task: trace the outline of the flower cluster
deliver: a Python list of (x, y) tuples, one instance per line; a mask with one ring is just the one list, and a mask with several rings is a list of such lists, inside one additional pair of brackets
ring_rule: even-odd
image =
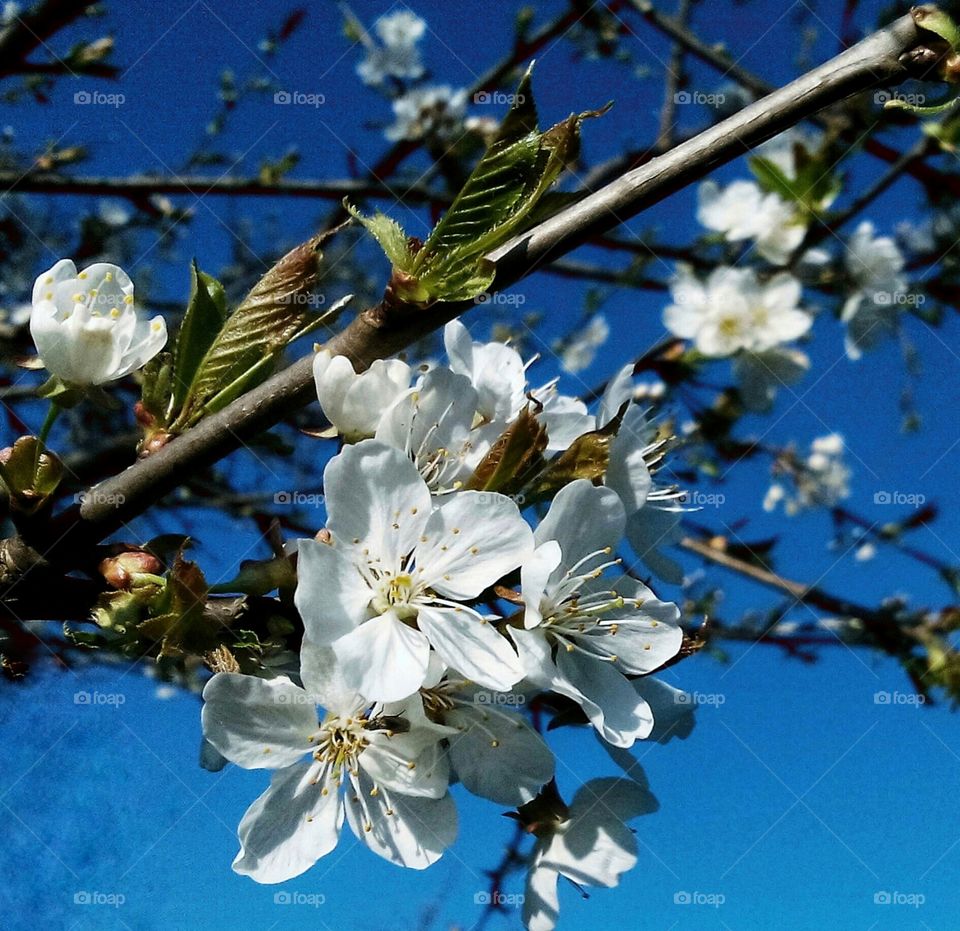
[(792, 481), (792, 491), (780, 482), (773, 482), (764, 499), (764, 509), (772, 512), (782, 501), (786, 514), (793, 516), (802, 510), (818, 507), (833, 507), (850, 495), (849, 486), (850, 470), (843, 460), (845, 445), (842, 435), (835, 433), (813, 439), (808, 457), (802, 459), (790, 451), (779, 457), (775, 465), (775, 472), (789, 477)]
[(383, 133), (389, 141), (451, 140), (464, 130), (468, 91), (444, 85), (423, 85), (411, 86), (411, 82), (419, 82), (426, 73), (419, 46), (427, 28), (426, 21), (408, 9), (398, 9), (377, 19), (372, 27), (377, 37), (372, 37), (358, 20), (349, 15), (348, 28), (365, 48), (365, 58), (357, 66), (357, 73), (364, 83), (379, 90), (391, 98), (394, 121)]
[(749, 410), (763, 411), (771, 407), (778, 386), (797, 382), (809, 368), (809, 360), (803, 352), (784, 345), (805, 335), (813, 323), (812, 315), (800, 307), (802, 288), (800, 282), (787, 272), (780, 272), (763, 282), (752, 268), (718, 267), (702, 283), (688, 267), (682, 266), (671, 288), (673, 303), (665, 309), (663, 319), (668, 330), (676, 336), (690, 340), (701, 354), (708, 357), (733, 357), (735, 373), (744, 403)]
[[(281, 882), (299, 874), (335, 848), (343, 821), (370, 850), (396, 864), (421, 870), (434, 862), (455, 839), (456, 809), (447, 789), (453, 782), (500, 805), (516, 806), (524, 824), (526, 806), (550, 806), (550, 818), (538, 820), (525, 919), (530, 928), (551, 928), (556, 921), (556, 877), (610, 887), (635, 860), (635, 842), (623, 821), (656, 807), (651, 795), (631, 779), (597, 780), (582, 787), (568, 809), (556, 795), (554, 755), (521, 709), (530, 704), (591, 726), (599, 739), (620, 752), (642, 739), (664, 740), (693, 710), (685, 694), (649, 676), (676, 657), (683, 640), (678, 609), (625, 570), (616, 554), (625, 534), (651, 567), (672, 569), (655, 547), (677, 525), (676, 488), (656, 484), (650, 470), (662, 459), (664, 442), (634, 402), (630, 366), (613, 378), (596, 411), (558, 392), (555, 381), (530, 389), (523, 360), (509, 345), (475, 342), (461, 323), (452, 322), (444, 332), (449, 364), (419, 371), (396, 359), (355, 374), (347, 359), (318, 352), (314, 369), (320, 406), (346, 444), (323, 471), (326, 525), (316, 538), (298, 541), (295, 603), (305, 626), (299, 668), (268, 678), (219, 671), (205, 686), (204, 736), (220, 754), (240, 766), (273, 770), (271, 785), (243, 816), (236, 870), (262, 882)], [(491, 489), (490, 466), (509, 471), (509, 441), (523, 429), (539, 453), (535, 470), (511, 495)], [(543, 494), (544, 482), (576, 445), (604, 437), (609, 458), (601, 476), (579, 477), (573, 471)]]

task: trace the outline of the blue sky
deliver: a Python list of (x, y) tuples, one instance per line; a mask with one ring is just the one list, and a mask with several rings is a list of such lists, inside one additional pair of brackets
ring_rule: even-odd
[[(704, 697), (697, 728), (686, 741), (637, 748), (661, 810), (636, 822), (641, 861), (617, 891), (596, 891), (583, 903), (573, 887), (564, 891), (561, 928), (953, 928), (960, 866), (960, 835), (945, 806), (960, 787), (960, 724), (948, 708), (876, 702), (876, 692), (905, 697), (910, 687), (896, 663), (838, 645), (824, 650), (815, 665), (801, 665), (768, 645), (732, 647), (726, 666), (702, 655), (671, 670), (665, 678)], [(156, 686), (136, 669), (93, 666), (72, 671), (41, 669), (22, 687), (0, 689), (5, 757), (0, 779), (0, 808), (6, 823), (0, 894), (5, 926), (85, 928), (471, 928), (481, 913), (474, 901), (512, 828), (496, 806), (460, 794), (461, 838), (443, 860), (426, 873), (401, 872), (357, 847), (350, 839), (313, 871), (281, 887), (261, 887), (231, 873), (236, 824), (267, 778), (230, 767), (216, 776), (198, 768), (199, 704), (195, 696), (155, 697)], [(85, 173), (175, 171), (213, 110), (217, 75), (227, 66), (241, 76), (258, 70), (257, 42), (289, 7), (283, 3), (128, 2), (114, 4), (104, 26), (118, 36), (117, 61), (128, 68), (116, 87), (83, 80), (60, 82), (49, 105), (0, 105), (0, 120), (15, 127), (19, 144), (31, 152), (45, 139), (94, 143)], [(877, 490), (922, 494), (942, 507), (936, 526), (918, 531), (914, 543), (953, 562), (960, 515), (953, 489), (956, 431), (951, 417), (934, 416), (958, 403), (957, 324), (951, 316), (937, 332), (912, 319), (905, 329), (924, 359), (915, 402), (928, 418), (919, 434), (899, 433), (898, 398), (907, 379), (897, 345), (885, 345), (856, 365), (843, 358), (840, 327), (826, 313), (813, 328), (811, 375), (792, 392), (783, 392), (773, 415), (740, 426), (780, 444), (840, 431), (853, 469), (851, 508), (877, 520), (898, 517), (873, 502)], [(343, 38), (335, 4), (313, 4), (304, 26), (270, 67), (283, 88), (325, 95), (324, 107), (296, 112), (256, 97), (236, 111), (225, 138), (246, 173), (295, 144), (303, 157), (293, 177), (339, 177), (374, 160), (386, 146), (376, 125), (390, 120), (388, 103), (361, 87), (353, 72), (359, 55)], [(893, 555), (864, 564), (825, 546), (831, 527), (822, 514), (787, 519), (761, 510), (767, 463), (740, 464), (724, 485), (725, 503), (697, 518), (721, 532), (745, 518), (744, 539), (782, 535), (778, 565), (787, 575), (869, 603), (899, 591), (918, 604), (941, 604), (943, 589), (932, 575)], [(585, 154), (592, 163), (649, 140), (655, 131), (666, 42), (639, 25), (628, 47), (650, 78), (609, 62), (577, 61), (568, 43), (540, 53), (534, 88), (544, 123), (615, 98), (613, 112), (585, 127)], [(195, 205), (196, 220), (182, 232), (180, 269), (161, 273), (156, 296), (182, 300), (191, 256), (212, 272), (229, 260), (232, 226), (241, 215), (278, 223), (291, 243), (308, 236), (329, 207), (303, 201), (259, 200), (239, 205), (211, 195)], [(410, 5), (431, 22), (423, 52), (437, 82), (468, 85), (509, 43), (514, 5)], [(794, 7), (763, 2), (724, 6), (723, 18), (700, 10), (694, 21), (704, 36), (746, 52), (742, 63), (776, 82), (796, 73)], [(662, 337), (662, 295), (611, 288), (604, 309), (616, 337), (586, 374), (564, 381), (571, 393), (592, 385)], [(239, 559), (266, 552), (247, 523), (205, 515), (198, 556), (211, 577), (230, 575)], [(542, 350), (581, 314), (585, 287), (540, 274), (520, 284), (526, 310), (545, 311)], [(560, 763), (559, 786), (570, 796), (582, 780), (613, 771), (591, 733), (574, 729), (550, 735)], [(664, 241), (682, 243), (695, 233), (694, 194), (688, 190), (626, 225), (625, 235), (657, 228)], [(885, 194), (868, 214), (883, 232), (920, 213), (920, 193), (908, 180)], [(714, 571), (728, 587), (723, 616), (774, 604), (772, 595)], [(808, 58), (815, 63), (836, 51), (836, 10), (820, 4), (821, 30)], [(122, 107), (76, 107), (73, 93), (91, 88), (125, 94)], [(326, 898), (321, 906), (274, 904), (278, 890)], [(73, 904), (77, 892), (125, 897), (121, 906)], [(691, 86), (709, 93), (723, 82), (707, 70), (693, 67)], [(925, 897), (922, 906), (874, 904), (884, 892)], [(862, 158), (851, 173), (853, 189), (870, 181), (878, 166)], [(725, 898), (721, 906), (674, 903), (682, 891)], [(367, 24), (392, 5), (357, 2), (352, 8)], [(684, 129), (706, 121), (706, 113), (691, 106), (680, 113)], [(71, 223), (83, 201), (65, 198), (54, 209)], [(720, 180), (746, 176), (742, 161), (717, 172)], [(414, 233), (424, 216), (394, 207)], [(880, 5), (863, 3), (858, 22), (871, 24)], [(903, 147), (916, 136), (909, 127), (887, 135)], [(312, 478), (277, 474), (278, 489)], [(543, 19), (562, 7), (555, 1), (537, 5)], [(230, 464), (242, 479), (246, 461), (238, 454)], [(317, 476), (330, 449), (318, 443)], [(544, 380), (557, 369), (545, 351)], [(482, 310), (467, 322), (483, 333)], [(78, 691), (94, 696), (92, 704), (76, 704)], [(387, 269), (371, 248), (371, 268)], [(609, 253), (582, 254), (612, 264)], [(511, 914), (491, 927), (517, 925)]]

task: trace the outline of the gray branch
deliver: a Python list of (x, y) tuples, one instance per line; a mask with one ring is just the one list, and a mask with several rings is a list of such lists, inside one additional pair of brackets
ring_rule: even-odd
[[(936, 57), (924, 45), (935, 38), (919, 29), (909, 14), (800, 78), (701, 134), (627, 174), (490, 254), (498, 266), (496, 289), (506, 288), (592, 237), (605, 232), (820, 109), (865, 89), (890, 83), (915, 74), (913, 62)], [(190, 475), (231, 453), (314, 397), (311, 357), (299, 360), (149, 457), (98, 486), (101, 494), (87, 497), (82, 506), (70, 508), (51, 522), (43, 538), (30, 542), (47, 557), (74, 563), (95, 544), (150, 507)], [(331, 352), (348, 356), (358, 370), (397, 352), (472, 307), (473, 303), (442, 304), (425, 311), (398, 312), (382, 304), (362, 312), (326, 345)]]

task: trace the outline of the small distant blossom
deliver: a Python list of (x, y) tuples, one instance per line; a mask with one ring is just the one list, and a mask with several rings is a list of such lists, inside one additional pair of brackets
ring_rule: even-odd
[(415, 80), (423, 76), (424, 68), (417, 44), (424, 34), (427, 22), (408, 10), (399, 10), (379, 18), (373, 26), (383, 45), (379, 45), (369, 36), (364, 34), (363, 39), (367, 54), (366, 59), (357, 66), (357, 72), (365, 84), (376, 86), (383, 84), (386, 79)]
[(451, 139), (462, 132), (467, 104), (467, 89), (453, 89), (446, 84), (412, 89), (393, 101), (394, 122), (384, 130), (386, 138), (394, 142), (403, 140), (414, 141), (426, 138), (432, 138), (445, 141)]
[(631, 869), (637, 862), (637, 841), (627, 822), (638, 816), (656, 811), (658, 802), (645, 786), (632, 780), (620, 778), (601, 778), (586, 782), (574, 797), (569, 809), (555, 820), (545, 820), (538, 825), (538, 839), (532, 855), (524, 896), (523, 921), (527, 931), (554, 931), (559, 915), (558, 879), (561, 875), (579, 885), (611, 888), (617, 886), (621, 875)]
[[(814, 137), (798, 127), (792, 127), (760, 145), (755, 153), (770, 162), (780, 169), (787, 178), (795, 180), (797, 176), (797, 169), (796, 150), (798, 146), (807, 151), (814, 151), (820, 147), (819, 141)], [(829, 206), (832, 200), (822, 204), (823, 208)]]
[(573, 338), (563, 349), (561, 356), (561, 363), (565, 371), (575, 374), (588, 368), (593, 362), (598, 349), (609, 339), (610, 329), (606, 319), (601, 313), (592, 317), (582, 331), (576, 334)]
[(786, 471), (792, 480), (793, 490), (778, 482), (772, 484), (765, 497), (763, 505), (765, 510), (772, 511), (782, 502), (787, 515), (794, 515), (802, 510), (818, 507), (833, 507), (850, 495), (849, 482), (851, 473), (843, 458), (845, 447), (841, 434), (833, 433), (813, 440), (810, 453), (805, 460), (799, 460), (794, 457), (782, 457), (777, 466), (780, 471)]
[(37, 278), (34, 284), (30, 328), (39, 356), (48, 371), (66, 383), (76, 386), (95, 386), (119, 379), (140, 368), (161, 351), (167, 340), (166, 325), (161, 315), (145, 321), (134, 310), (134, 286), (128, 275), (118, 266), (106, 263), (95, 263), (79, 273), (71, 260), (63, 259)]
[(885, 338), (896, 333), (900, 316), (903, 311), (908, 284), (903, 272), (905, 264), (904, 256), (892, 237), (875, 235), (873, 224), (863, 220), (848, 242), (845, 260), (846, 268), (856, 290), (846, 299), (841, 312), (841, 320), (847, 325), (846, 342), (846, 355), (853, 360), (860, 359), (863, 351), (872, 349)]
[(670, 332), (679, 337), (692, 340), (697, 350), (706, 356), (719, 357), (730, 356), (741, 350), (761, 352), (803, 336), (813, 323), (811, 315), (799, 307), (801, 284), (785, 271), (762, 283), (752, 268), (717, 267), (703, 283), (684, 266), (670, 289), (674, 303), (664, 310), (664, 324)]
[(785, 265), (806, 236), (806, 225), (794, 206), (775, 193), (764, 193), (755, 182), (740, 180), (732, 183), (722, 190), (713, 181), (704, 182), (699, 189), (698, 220), (709, 229), (722, 233), (729, 242), (737, 242), (750, 239), (755, 240), (757, 252), (774, 265)]

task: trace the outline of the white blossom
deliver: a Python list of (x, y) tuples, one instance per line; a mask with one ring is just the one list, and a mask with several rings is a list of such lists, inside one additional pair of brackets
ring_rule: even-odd
[[(331, 653), (305, 641), (301, 655), (302, 688), (284, 676), (268, 680), (234, 673), (217, 673), (205, 686), (202, 719), (205, 738), (228, 760), (244, 768), (274, 770), (270, 786), (248, 809), (239, 826), (241, 848), (232, 868), (262, 883), (278, 883), (299, 875), (336, 847), (344, 818), (357, 838), (375, 853), (399, 865), (422, 870), (437, 860), (456, 834), (456, 811), (447, 791), (449, 772), (445, 756), (439, 751), (438, 742), (455, 731), (428, 720), (417, 695), (402, 703), (372, 706), (344, 683)], [(317, 704), (326, 710), (318, 719)]]
[(363, 39), (368, 57), (357, 66), (357, 72), (365, 84), (379, 86), (388, 78), (403, 80), (416, 80), (424, 75), (424, 68), (417, 44), (424, 34), (427, 22), (409, 10), (402, 9), (380, 17), (373, 25), (383, 45), (377, 45), (371, 37), (364, 35)]
[(787, 515), (793, 515), (804, 509), (819, 507), (833, 507), (850, 495), (849, 482), (851, 473), (843, 458), (845, 447), (843, 436), (833, 433), (812, 440), (810, 454), (805, 459), (787, 465), (794, 487), (792, 493), (780, 483), (773, 483), (764, 500), (764, 509), (771, 512), (782, 501)]
[(562, 875), (578, 884), (611, 888), (617, 886), (621, 875), (637, 863), (637, 841), (626, 823), (635, 817), (656, 811), (659, 804), (646, 787), (633, 780), (618, 778), (601, 778), (586, 782), (575, 795), (564, 820), (543, 826), (533, 852), (524, 895), (523, 920), (528, 931), (553, 931), (559, 916), (558, 878)]
[(845, 258), (846, 268), (856, 290), (846, 299), (841, 312), (841, 320), (847, 325), (845, 347), (848, 358), (855, 360), (861, 357), (864, 350), (872, 349), (885, 338), (896, 333), (907, 290), (907, 280), (903, 273), (905, 262), (904, 256), (892, 237), (875, 235), (873, 223), (863, 220), (848, 242)]
[(785, 265), (806, 236), (806, 224), (794, 206), (775, 193), (764, 193), (755, 182), (740, 180), (732, 183), (722, 190), (712, 181), (703, 182), (698, 191), (699, 205), (697, 218), (706, 228), (722, 233), (729, 242), (737, 242), (750, 239), (755, 240), (757, 252), (774, 265)]
[(37, 278), (33, 290), (30, 330), (40, 358), (49, 372), (69, 384), (77, 386), (95, 386), (119, 379), (140, 368), (161, 351), (167, 339), (166, 324), (160, 315), (148, 321), (140, 318), (134, 308), (134, 286), (128, 275), (115, 264), (97, 263), (78, 273), (72, 260), (63, 259)]
[(720, 267), (714, 270), (704, 283), (698, 280), (687, 267), (682, 267), (670, 290), (674, 302), (664, 310), (664, 324), (670, 332), (679, 337), (692, 340), (699, 352), (706, 356), (717, 357), (730, 356), (740, 350), (762, 351), (798, 338), (808, 331), (812, 323), (811, 315), (799, 307), (802, 289), (800, 283), (785, 271), (762, 283), (751, 268)]
[(365, 372), (357, 373), (346, 356), (332, 356), (328, 350), (320, 350), (314, 355), (313, 372), (320, 406), (331, 423), (349, 443), (374, 436), (385, 408), (408, 391), (411, 375), (409, 365), (399, 360), (376, 360)]
[(413, 88), (393, 101), (394, 122), (385, 129), (385, 136), (390, 141), (410, 140), (414, 141), (429, 137), (441, 140), (450, 140), (462, 131), (467, 102), (467, 90), (455, 89), (446, 85)]
[(609, 556), (623, 534), (626, 515), (617, 493), (579, 479), (561, 489), (534, 535), (537, 550), (521, 569), (521, 590), (525, 607), (523, 628), (510, 630), (522, 658), (527, 680), (578, 702), (602, 738), (617, 746), (629, 746), (652, 733), (653, 720), (649, 705), (632, 686), (626, 675), (644, 675), (658, 668), (678, 653), (682, 638), (676, 605), (659, 601), (646, 586), (626, 576), (605, 578), (604, 571), (618, 563)]
[(598, 349), (609, 339), (610, 329), (606, 319), (601, 313), (593, 316), (583, 330), (577, 333), (569, 343), (564, 347), (560, 358), (561, 364), (565, 371), (575, 374), (588, 368), (592, 364)]
[(522, 667), (508, 640), (480, 612), (464, 604), (524, 562), (532, 549), (532, 533), (512, 500), (500, 494), (463, 491), (435, 505), (428, 487), (412, 462), (400, 451), (373, 439), (347, 447), (328, 463), (323, 477), (331, 543), (300, 540), (295, 600), (310, 639), (333, 648), (349, 686), (371, 700), (396, 701), (418, 690), (426, 679), (431, 646), (441, 659), (475, 682), (492, 689), (508, 689), (522, 677)]

